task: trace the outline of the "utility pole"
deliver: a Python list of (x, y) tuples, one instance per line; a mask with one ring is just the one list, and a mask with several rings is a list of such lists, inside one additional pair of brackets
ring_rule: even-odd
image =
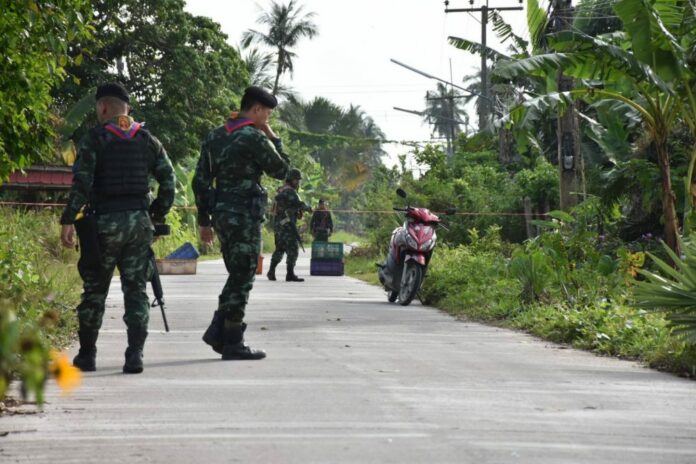
[[(571, 103), (562, 115), (559, 111), (557, 126), (558, 150), (558, 160), (560, 179), (560, 208), (565, 211), (578, 204), (578, 170), (581, 160), (579, 126), (576, 114), (576, 103)], [(574, 11), (570, 0), (553, 0), (553, 11), (551, 15), (551, 26), (554, 32), (572, 30), (572, 19)], [(573, 78), (565, 76), (559, 71), (557, 83), (559, 92), (566, 92), (572, 90), (574, 83)]]
[[(487, 47), (487, 28), (489, 11), (521, 11), (524, 7), (489, 7), (488, 0), (485, 0), (485, 4), (478, 8), (473, 8), (474, 0), (468, 0), (472, 8), (466, 8), (452, 9), (448, 8), (449, 4), (449, 0), (445, 0), (445, 13), (456, 13), (461, 12), (472, 13), (481, 12), (481, 44), (484, 49)], [(480, 102), (479, 107), (479, 131), (485, 130), (488, 126), (489, 117), (492, 109), (489, 106), (490, 101), (487, 62), (485, 51), (481, 55), (481, 91), (483, 98)], [(522, 4), (522, 0), (518, 1)]]

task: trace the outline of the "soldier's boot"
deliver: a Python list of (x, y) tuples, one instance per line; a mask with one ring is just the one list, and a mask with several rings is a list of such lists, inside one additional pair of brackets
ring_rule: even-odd
[(267, 278), (272, 281), (276, 281), (275, 269), (279, 263), (277, 262), (271, 261), (269, 268), (269, 270), (267, 273)]
[(244, 332), (248, 326), (244, 323), (229, 326), (224, 328), (225, 340), (222, 355), (222, 360), (259, 360), (266, 357), (266, 353), (261, 350), (254, 350), (244, 343)]
[(304, 282), (305, 279), (298, 277), (294, 272), (294, 266), (290, 267), (290, 265), (287, 270), (286, 279), (286, 281), (293, 282)]
[(98, 336), (98, 330), (80, 329), (78, 333), (80, 348), (78, 353), (73, 360), (73, 365), (82, 371), (87, 372), (91, 372), (96, 371), (96, 343)]
[(213, 318), (209, 326), (205, 332), (202, 338), (205, 343), (211, 346), (214, 351), (222, 355), (222, 353), (224, 342), (223, 334), (224, 326), (224, 318), (222, 313), (217, 309), (214, 313)]
[(128, 329), (127, 333), (128, 337), (128, 347), (125, 352), (125, 363), (123, 367), (123, 372), (129, 374), (138, 374), (143, 372), (143, 347), (148, 333), (146, 329)]

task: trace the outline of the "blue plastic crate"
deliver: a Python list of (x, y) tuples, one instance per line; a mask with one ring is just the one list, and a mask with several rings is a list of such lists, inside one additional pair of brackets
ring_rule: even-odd
[(312, 259), (310, 262), (310, 275), (315, 276), (340, 276), (344, 275), (344, 265), (343, 261), (332, 260), (328, 260)]
[(343, 242), (322, 242), (316, 241), (312, 243), (312, 259), (333, 260), (343, 260)]
[(164, 258), (165, 259), (197, 259), (200, 255), (196, 248), (189, 242), (187, 242), (181, 246)]

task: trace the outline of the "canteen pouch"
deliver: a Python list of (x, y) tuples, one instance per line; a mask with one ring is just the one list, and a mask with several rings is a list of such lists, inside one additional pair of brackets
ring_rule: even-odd
[(250, 206), (250, 214), (252, 218), (259, 220), (263, 220), (265, 216), (266, 207), (267, 207), (268, 196), (267, 192), (264, 188), (257, 184), (257, 191), (254, 196), (251, 197)]

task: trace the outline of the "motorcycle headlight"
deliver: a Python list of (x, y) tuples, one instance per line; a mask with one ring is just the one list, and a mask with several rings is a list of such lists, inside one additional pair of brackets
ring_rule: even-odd
[(413, 249), (418, 250), (418, 245), (415, 239), (409, 234), (407, 234), (406, 238), (406, 242), (409, 247)]
[(428, 251), (433, 248), (434, 244), (435, 243), (433, 239), (429, 239), (421, 245), (420, 250), (423, 251)]

